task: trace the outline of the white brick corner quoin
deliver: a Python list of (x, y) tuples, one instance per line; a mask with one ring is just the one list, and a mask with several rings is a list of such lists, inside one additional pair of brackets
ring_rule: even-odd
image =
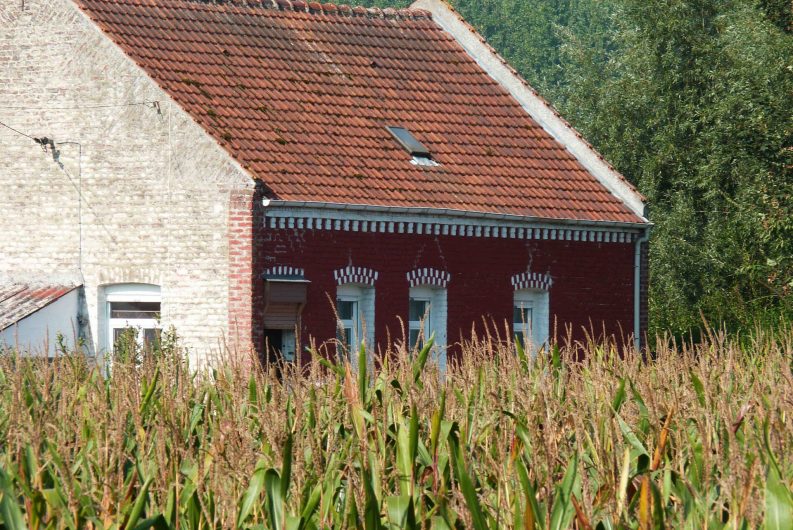
[(532, 289), (545, 291), (549, 291), (553, 282), (551, 276), (547, 274), (525, 272), (523, 273), (512, 276), (511, 282), (514, 289), (517, 290)]
[(360, 267), (349, 266), (334, 271), (334, 278), (338, 286), (350, 284), (358, 284), (373, 287), (379, 276), (378, 272), (368, 268)]
[(407, 273), (407, 279), (411, 288), (422, 286), (431, 286), (443, 288), (447, 288), (451, 278), (450, 273), (432, 268), (420, 268)]

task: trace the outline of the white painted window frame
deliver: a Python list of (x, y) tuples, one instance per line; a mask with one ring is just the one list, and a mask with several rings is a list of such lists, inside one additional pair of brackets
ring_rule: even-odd
[(156, 319), (129, 319), (111, 318), (111, 304), (115, 302), (140, 302), (161, 303), (160, 309), (162, 310), (162, 300), (161, 289), (158, 285), (125, 283), (107, 285), (103, 286), (104, 297), (105, 351), (112, 352), (114, 345), (114, 330), (131, 327), (137, 329), (136, 340), (139, 345), (143, 346), (143, 329), (161, 329), (161, 322)]
[(531, 322), (513, 322), (513, 338), (519, 331), (523, 333), (526, 348), (534, 354), (549, 343), (550, 332), (549, 299), (549, 292), (541, 289), (520, 289), (514, 291), (513, 306), (513, 311), (518, 308), (531, 308), (532, 312)]
[(425, 340), (429, 339), (434, 333), (434, 340), (432, 354), (442, 373), (446, 371), (447, 357), (448, 297), (447, 288), (429, 285), (418, 285), (410, 288), (409, 298), (415, 300), (424, 300), (429, 301), (429, 309), (428, 322), (424, 322), (425, 332)]
[(337, 286), (337, 301), (352, 302), (357, 303), (357, 309), (354, 313), (352, 319), (338, 320), (336, 326), (338, 331), (343, 327), (353, 329), (354, 336), (351, 341), (348, 336), (344, 338), (355, 346), (351, 348), (350, 354), (355, 355), (362, 341), (365, 341), (368, 356), (371, 358), (375, 339), (374, 330), (375, 308), (375, 290), (373, 286), (358, 284), (345, 284)]
[[(426, 305), (426, 309), (423, 315), (421, 315), (419, 320), (409, 320), (409, 332), (408, 337), (410, 341), (408, 349), (423, 347), (424, 343), (432, 336), (433, 329), (432, 324), (432, 297), (430, 293), (426, 296), (410, 296), (409, 301), (411, 304), (415, 301), (424, 302)], [(412, 335), (415, 330), (421, 340), (419, 345), (411, 339)]]

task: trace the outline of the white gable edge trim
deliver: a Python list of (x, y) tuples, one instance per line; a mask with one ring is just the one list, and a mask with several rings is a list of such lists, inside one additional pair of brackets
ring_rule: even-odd
[(490, 77), (496, 81), (515, 98), (532, 118), (571, 153), (599, 182), (639, 217), (646, 221), (646, 207), (643, 197), (615, 170), (545, 101), (528, 84), (492, 47), (443, 0), (416, 0), (410, 7), (427, 10), (432, 13), (432, 20), (453, 37)]
[(506, 214), (421, 207), (400, 207), (302, 201), (286, 201), (263, 199), (265, 229), (328, 230), (359, 232), (395, 233), (496, 238), (556, 240), (613, 243), (629, 243), (639, 237), (651, 225), (643, 223), (625, 223), (606, 221), (589, 221), (565, 219), (553, 219)]

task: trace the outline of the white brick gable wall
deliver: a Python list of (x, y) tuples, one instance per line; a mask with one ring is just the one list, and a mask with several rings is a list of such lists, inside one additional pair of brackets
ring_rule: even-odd
[(219, 344), (218, 338), (228, 333), (229, 257), (228, 241), (229, 199), (232, 191), (251, 191), (254, 183), (234, 161), (121, 51), (68, 0), (0, 0), (0, 121), (27, 135), (81, 143), (82, 149), (72, 144), (59, 145), (61, 167), (33, 141), (0, 125), (0, 276), (83, 275), (93, 348), (101, 347), (101, 284), (130, 282), (154, 283), (162, 287), (164, 325), (173, 324), (197, 359)]

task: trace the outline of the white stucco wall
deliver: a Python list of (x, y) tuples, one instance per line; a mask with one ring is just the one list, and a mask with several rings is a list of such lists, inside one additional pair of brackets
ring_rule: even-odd
[(56, 355), (59, 344), (57, 339), (60, 333), (63, 337), (63, 345), (70, 351), (75, 347), (79, 331), (78, 317), (79, 313), (79, 289), (75, 289), (46, 306), (21, 320), (17, 324), (0, 331), (0, 351), (4, 348), (11, 348), (24, 355), (45, 355), (51, 357)]
[(83, 279), (88, 312), (91, 344), (98, 350), (97, 332), (102, 285), (117, 283), (147, 283), (162, 286), (162, 324), (174, 326), (196, 358), (217, 347), (219, 338), (228, 331), (228, 210), (231, 190), (253, 189), (252, 179), (139, 68), (68, 0), (25, 0), (0, 0), (0, 121), (29, 136), (53, 138), (56, 142), (80, 142), (60, 145), (59, 161), (31, 140), (0, 125), (0, 275), (45, 277), (51, 274), (73, 273)]

